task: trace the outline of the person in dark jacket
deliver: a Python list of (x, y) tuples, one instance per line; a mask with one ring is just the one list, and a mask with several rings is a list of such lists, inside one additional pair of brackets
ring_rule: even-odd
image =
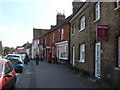
[(30, 60), (29, 61), (29, 56), (26, 54), (25, 58), (24, 63), (27, 65)]
[(36, 59), (36, 65), (40, 64), (39, 63), (39, 58), (40, 60), (39, 55), (39, 54), (34, 55), (36, 56), (35, 61)]

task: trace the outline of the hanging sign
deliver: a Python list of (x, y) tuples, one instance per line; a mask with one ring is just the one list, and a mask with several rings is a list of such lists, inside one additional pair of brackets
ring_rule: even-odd
[(97, 25), (97, 34), (96, 32), (97, 36), (97, 41), (100, 42), (107, 42), (108, 40), (108, 25)]

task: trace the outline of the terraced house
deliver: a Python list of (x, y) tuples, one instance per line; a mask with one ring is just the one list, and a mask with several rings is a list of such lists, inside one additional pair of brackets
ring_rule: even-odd
[(120, 83), (120, 27), (119, 29), (120, 21), (120, 0), (117, 0), (117, 2), (88, 2), (84, 3), (74, 15), (70, 21), (71, 25), (70, 46), (70, 63), (75, 67), (84, 72), (88, 74), (92, 77), (110, 84), (114, 87), (119, 87)]

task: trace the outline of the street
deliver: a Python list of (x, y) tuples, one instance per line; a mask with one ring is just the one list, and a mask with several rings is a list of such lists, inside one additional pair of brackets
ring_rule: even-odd
[[(19, 73), (17, 76), (17, 82), (15, 88), (91, 88), (89, 87), (94, 88), (102, 87), (104, 86), (96, 85), (95, 82), (93, 82), (92, 83), (87, 81), (87, 83), (82, 77), (80, 78), (80, 75), (75, 74), (70, 71), (69, 70), (69, 69), (62, 65), (58, 64), (48, 63), (44, 61), (41, 61), (38, 66), (37, 64), (36, 66), (35, 61), (31, 61), (28, 65), (25, 65), (25, 69), (24, 69), (23, 73)], [(78, 77), (80, 80), (81, 81), (78, 81)], [(94, 83), (93, 85), (91, 84)]]

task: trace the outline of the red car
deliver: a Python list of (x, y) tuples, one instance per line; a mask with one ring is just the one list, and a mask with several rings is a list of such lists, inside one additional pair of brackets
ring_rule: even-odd
[(6, 89), (10, 88), (14, 88), (16, 81), (16, 73), (10, 61), (5, 59), (0, 59), (0, 90), (3, 89), (4, 89), (8, 88)]

